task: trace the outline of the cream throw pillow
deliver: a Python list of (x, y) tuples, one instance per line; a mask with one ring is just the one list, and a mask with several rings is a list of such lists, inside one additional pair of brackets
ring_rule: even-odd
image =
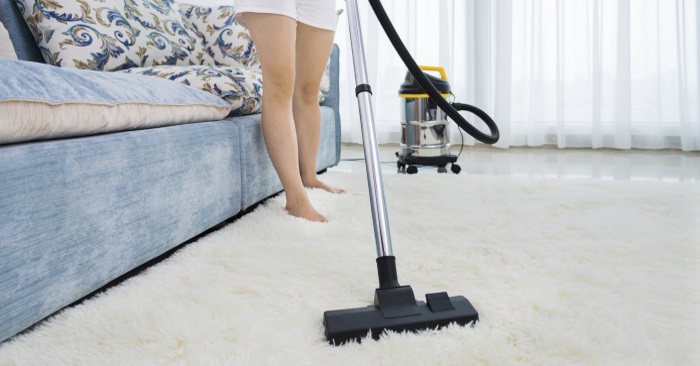
[(4, 58), (17, 59), (16, 53), (15, 53), (13, 45), (9, 37), (9, 35), (3, 24), (0, 21), (0, 58)]

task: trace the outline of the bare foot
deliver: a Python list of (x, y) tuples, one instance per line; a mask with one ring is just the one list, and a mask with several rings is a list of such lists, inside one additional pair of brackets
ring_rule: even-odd
[(315, 188), (322, 189), (328, 192), (336, 194), (341, 194), (346, 192), (343, 189), (331, 187), (329, 186), (317, 179), (313, 180), (309, 181), (311, 182), (306, 181), (302, 182), (304, 183), (304, 187), (309, 188)]
[(324, 216), (320, 214), (309, 204), (300, 205), (296, 206), (292, 206), (288, 203), (285, 208), (288, 214), (314, 222), (329, 222)]

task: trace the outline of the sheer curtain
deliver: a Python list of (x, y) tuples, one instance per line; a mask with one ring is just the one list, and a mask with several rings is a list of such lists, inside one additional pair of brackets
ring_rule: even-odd
[[(498, 147), (553, 145), (561, 147), (594, 147), (700, 150), (700, 76), (698, 62), (700, 55), (700, 7), (696, 0), (384, 0), (383, 4), (402, 38), (418, 63), (445, 67), (457, 100), (475, 104), (491, 114), (500, 126), (502, 138)], [(406, 71), (365, 1), (359, 1), (369, 76), (374, 91), (373, 100), (379, 143), (398, 143), (400, 139), (400, 102), (397, 91)], [(343, 120), (343, 141), (361, 142), (359, 115), (353, 93), (354, 81), (348, 34), (347, 17), (342, 16), (335, 39), (341, 49), (341, 113)], [(459, 144), (460, 138), (453, 124), (452, 141)], [(337, 0), (338, 8), (345, 7), (345, 1)], [(473, 144), (474, 140), (466, 136), (466, 144)], [(475, 121), (473, 116), (465, 115), (471, 121)]]

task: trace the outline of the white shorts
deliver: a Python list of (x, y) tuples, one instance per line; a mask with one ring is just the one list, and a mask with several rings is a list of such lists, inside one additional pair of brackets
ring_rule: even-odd
[(247, 12), (260, 13), (267, 13), (283, 15), (290, 17), (302, 23), (315, 27), (332, 31), (336, 31), (337, 21), (337, 15), (335, 9), (336, 0), (235, 0), (234, 6), (234, 10), (236, 14), (236, 21), (243, 26), (246, 26), (239, 14)]

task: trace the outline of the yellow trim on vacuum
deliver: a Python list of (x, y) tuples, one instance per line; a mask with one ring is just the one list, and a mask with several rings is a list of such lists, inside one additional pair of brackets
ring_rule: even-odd
[[(427, 94), (399, 94), (399, 97), (402, 98), (429, 98), (429, 95)], [(445, 94), (441, 93), (442, 96), (446, 98), (452, 96), (452, 94)]]
[[(436, 71), (440, 73), (442, 79), (448, 80), (446, 73), (444, 68), (440, 66), (433, 66), (419, 65), (419, 69), (426, 71)], [(429, 94), (399, 94), (399, 98), (429, 98)], [(452, 94), (446, 94), (440, 93), (445, 98), (452, 96)]]
[(427, 66), (423, 65), (418, 67), (422, 70), (429, 71), (436, 71), (440, 73), (442, 79), (447, 80), (448, 80), (446, 73), (444, 68), (440, 66)]

